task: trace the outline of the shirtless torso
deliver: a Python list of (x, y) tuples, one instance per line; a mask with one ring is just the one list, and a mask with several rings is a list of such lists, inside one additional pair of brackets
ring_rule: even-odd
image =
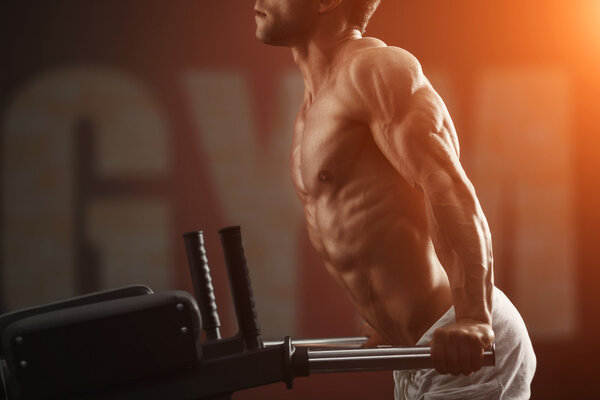
[[(348, 106), (348, 83), (345, 78), (357, 54), (366, 50), (371, 57), (387, 51), (402, 52), (398, 49), (385, 49), (383, 43), (372, 39), (361, 39), (359, 43), (349, 45), (339, 54), (330, 76), (312, 102), (305, 101), (296, 119), (291, 156), (291, 168), (294, 185), (304, 207), (310, 241), (320, 254), (329, 272), (347, 291), (362, 317), (390, 343), (412, 345), (452, 304), (449, 283), (445, 272), (437, 258), (427, 224), (423, 193), (398, 174), (376, 144), (369, 126), (357, 118), (356, 110)], [(446, 115), (447, 134), (454, 135), (450, 118)]]
[(352, 3), (341, 0), (258, 0), (256, 7), (257, 37), (265, 43), (290, 47), (305, 80), (304, 102), (295, 123), (290, 163), (294, 186), (303, 204), (310, 239), (330, 273), (346, 290), (358, 311), (385, 343), (414, 345), (430, 326), (453, 304), (457, 322), (437, 329), (433, 335), (432, 354), (437, 371), (468, 374), (480, 368), (483, 351), (494, 339), (491, 322), (493, 276), (490, 233), (473, 188), (460, 164), (456, 133), (446, 107), (425, 77), (417, 60), (408, 52), (371, 38), (365, 38), (350, 24)]

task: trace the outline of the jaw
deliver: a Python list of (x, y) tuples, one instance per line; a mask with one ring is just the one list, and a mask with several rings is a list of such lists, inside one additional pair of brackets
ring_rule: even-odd
[(272, 32), (266, 31), (257, 26), (256, 33), (256, 38), (263, 43), (269, 45), (273, 46), (288, 47), (293, 47), (295, 41), (289, 38), (284, 35), (277, 35)]
[(276, 11), (270, 12), (259, 9), (255, 9), (255, 14), (256, 30), (255, 34), (257, 39), (266, 44), (275, 46), (294, 47), (301, 43), (306, 41), (314, 27), (314, 17), (305, 10), (296, 10), (299, 12), (291, 14), (287, 12), (279, 13)]

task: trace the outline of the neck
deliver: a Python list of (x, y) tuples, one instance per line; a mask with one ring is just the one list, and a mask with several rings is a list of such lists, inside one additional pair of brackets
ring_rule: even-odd
[(292, 54), (295, 62), (298, 66), (303, 76), (305, 84), (305, 100), (310, 104), (318, 91), (327, 78), (331, 67), (341, 47), (346, 43), (353, 40), (360, 39), (362, 36), (359, 30), (352, 28), (341, 29), (336, 32), (327, 31), (320, 34), (316, 34), (304, 43), (291, 47)]

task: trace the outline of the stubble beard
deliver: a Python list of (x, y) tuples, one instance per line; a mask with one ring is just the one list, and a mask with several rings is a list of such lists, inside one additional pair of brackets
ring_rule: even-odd
[(268, 15), (260, 19), (256, 24), (256, 38), (264, 44), (275, 46), (292, 47), (300, 43), (307, 38), (310, 31), (310, 23), (308, 22), (303, 23), (275, 22)]

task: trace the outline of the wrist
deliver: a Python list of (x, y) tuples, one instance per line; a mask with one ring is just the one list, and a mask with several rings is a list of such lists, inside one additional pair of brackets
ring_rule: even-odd
[(487, 324), (491, 326), (492, 320), (491, 310), (486, 307), (482, 305), (478, 307), (473, 304), (470, 304), (462, 307), (456, 304), (455, 305), (455, 317), (457, 322), (460, 321), (475, 323)]
[(452, 290), (456, 320), (467, 320), (491, 325), (492, 317), (492, 307), (491, 290), (487, 293), (469, 293), (465, 290), (459, 290)]

